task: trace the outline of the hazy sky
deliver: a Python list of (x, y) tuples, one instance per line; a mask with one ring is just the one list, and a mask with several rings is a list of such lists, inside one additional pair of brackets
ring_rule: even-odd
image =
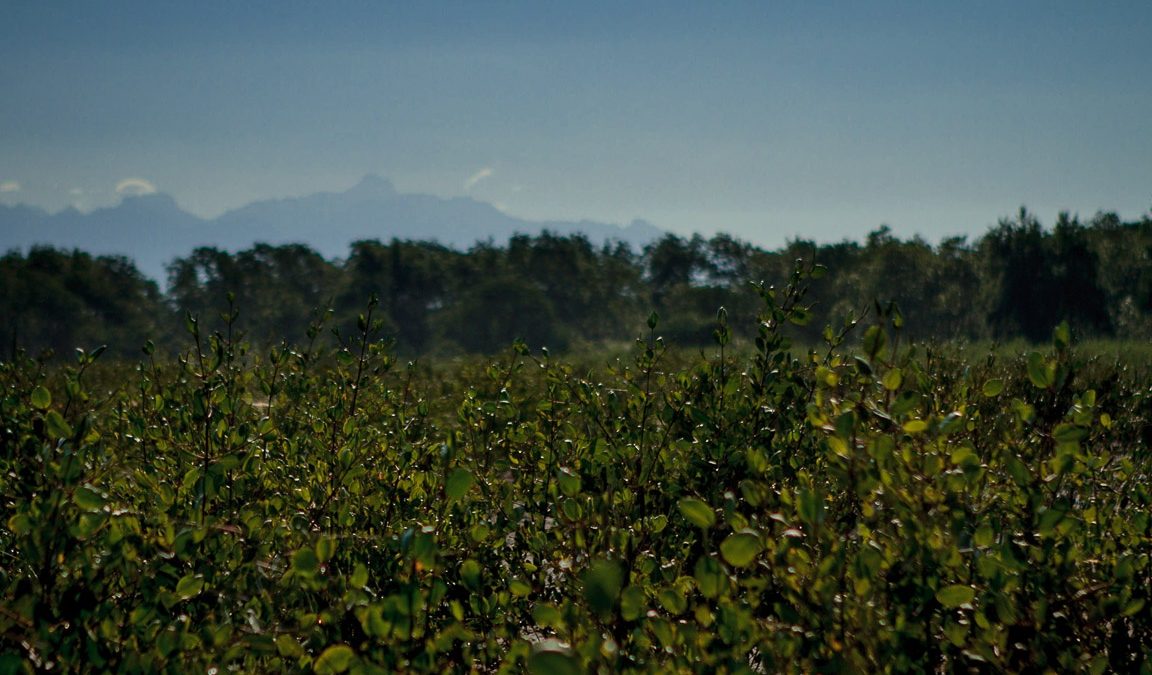
[(1136, 218), (1152, 206), (1152, 2), (1128, 2), (655, 2), (88, 2), (0, 1), (0, 202), (93, 208), (154, 185), (197, 214), (212, 215), (255, 199), (346, 189), (368, 172), (388, 177), (403, 191), (476, 196), (521, 217), (627, 221), (639, 217), (676, 232), (724, 230), (771, 247), (795, 236), (829, 240), (858, 238), (884, 222), (903, 235), (977, 234), (1025, 204), (1050, 224), (1059, 209), (1089, 216), (1102, 208)]

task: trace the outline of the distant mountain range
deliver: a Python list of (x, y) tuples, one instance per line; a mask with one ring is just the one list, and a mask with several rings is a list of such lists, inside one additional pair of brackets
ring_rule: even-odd
[(131, 257), (143, 273), (161, 282), (165, 280), (165, 265), (175, 258), (188, 255), (196, 246), (211, 246), (234, 251), (262, 242), (274, 244), (305, 243), (330, 259), (345, 256), (351, 242), (364, 239), (400, 239), (427, 240), (462, 249), (481, 241), (506, 242), (514, 233), (536, 234), (544, 230), (563, 235), (582, 233), (595, 243), (616, 239), (638, 248), (662, 236), (665, 232), (640, 219), (624, 226), (588, 221), (530, 221), (505, 214), (491, 204), (467, 197), (443, 198), (425, 194), (399, 193), (387, 179), (369, 174), (345, 193), (321, 192), (302, 197), (258, 201), (207, 220), (182, 210), (171, 196), (162, 193), (125, 197), (118, 205), (85, 213), (72, 208), (54, 213), (26, 205), (0, 206), (0, 251), (40, 244), (80, 249), (96, 254), (116, 254)]

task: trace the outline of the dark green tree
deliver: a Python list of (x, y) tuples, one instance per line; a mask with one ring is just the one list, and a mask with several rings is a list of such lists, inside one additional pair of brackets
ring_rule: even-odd
[(76, 250), (68, 251), (47, 247), (33, 247), (26, 256), (18, 252), (10, 252), (0, 259), (0, 325), (5, 326), (8, 356), (19, 348), (35, 352), (49, 348), (58, 354), (67, 353), (78, 347), (89, 349), (106, 344), (112, 354), (136, 355), (147, 340), (157, 338), (162, 327), (171, 323), (157, 285), (142, 275), (129, 259), (118, 256), (95, 256)]
[(1022, 207), (1014, 220), (1002, 219), (999, 224), (985, 235), (980, 243), (980, 253), (984, 266), (987, 294), (990, 304), (988, 319), (992, 334), (999, 339), (1020, 336), (1034, 342), (1039, 342), (1047, 338), (1052, 328), (1059, 320), (1055, 318), (1059, 302), (1052, 292), (1054, 288), (1054, 262), (1050, 256), (1045, 234), (1038, 220)]
[(169, 296), (178, 310), (198, 316), (207, 328), (220, 329), (223, 325), (221, 314), (229, 310), (228, 295), (232, 295), (237, 314), (234, 327), (244, 333), (249, 340), (259, 344), (272, 344), (282, 341), (299, 341), (309, 325), (309, 318), (321, 311), (331, 302), (337, 282), (337, 269), (311, 248), (299, 244), (279, 245), (258, 244), (235, 254), (209, 247), (197, 248), (188, 258), (178, 258), (169, 265)]
[(438, 314), (437, 320), (440, 336), (450, 345), (455, 345), (467, 352), (491, 354), (507, 348), (518, 338), (534, 348), (545, 347), (554, 350), (564, 350), (568, 344), (568, 339), (553, 307), (544, 291), (524, 278), (504, 277), (484, 281), (464, 292), (457, 303)]

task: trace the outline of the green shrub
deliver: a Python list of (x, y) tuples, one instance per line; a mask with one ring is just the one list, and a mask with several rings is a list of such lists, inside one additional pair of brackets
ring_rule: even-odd
[(892, 307), (878, 307), (871, 320), (825, 330), (821, 349), (796, 350), (788, 326), (807, 323), (806, 280), (820, 270), (800, 265), (785, 288), (758, 288), (763, 308), (752, 349), (734, 355), (725, 311), (716, 316), (714, 353), (694, 356), (667, 348), (656, 315), (630, 355), (603, 366), (578, 368), (519, 345), (491, 362), (461, 361), (446, 367), (395, 364), (370, 304), (354, 333), (325, 348), (317, 323), (306, 345), (253, 354), (226, 329), (208, 336), (189, 318), (189, 349), (169, 362), (150, 354), (134, 368), (82, 352), (74, 366), (54, 370), (22, 357), (0, 365), (0, 670), (255, 671), (379, 672), (410, 671), (586, 672), (1041, 671), (1131, 672), (1151, 668), (1150, 378), (1146, 369), (1080, 357), (1062, 326), (1048, 351), (1024, 355), (902, 344), (903, 317)]

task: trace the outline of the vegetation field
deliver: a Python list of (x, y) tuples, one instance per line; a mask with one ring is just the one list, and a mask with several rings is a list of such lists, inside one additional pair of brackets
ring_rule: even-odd
[(1103, 672), (1152, 672), (1152, 375), (1147, 361), (1073, 344), (1065, 323), (1042, 349), (912, 344), (896, 306), (878, 306), (865, 317), (825, 329), (818, 347), (793, 346), (790, 332), (810, 319), (804, 289), (817, 268), (800, 265), (785, 286), (759, 288), (760, 318), (737, 350), (725, 311), (717, 313), (712, 347), (681, 351), (663, 341), (659, 317), (620, 359), (567, 361), (521, 343), (494, 357), (423, 363), (399, 361), (378, 333), (377, 306), (367, 306), (355, 332), (332, 335), (318, 323), (299, 345), (251, 349), (229, 327), (209, 331), (190, 315), (182, 353), (146, 348), (139, 362), (103, 360), (97, 348), (64, 367), (18, 354), (0, 368), (0, 672), (68, 671), (269, 672)]

